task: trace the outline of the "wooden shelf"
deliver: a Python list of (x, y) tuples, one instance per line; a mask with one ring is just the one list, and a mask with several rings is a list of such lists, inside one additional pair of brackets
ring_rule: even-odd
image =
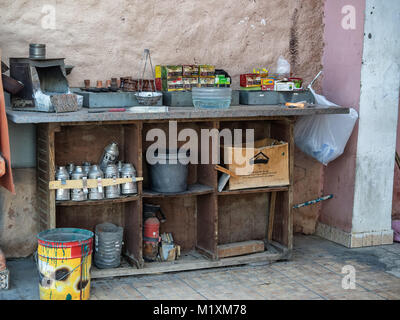
[(258, 193), (278, 192), (283, 191), (288, 191), (289, 187), (287, 186), (279, 186), (277, 187), (265, 187), (261, 188), (245, 189), (226, 191), (218, 192), (218, 195), (224, 196), (225, 195), (235, 195), (239, 194)]
[(269, 245), (267, 250), (263, 252), (234, 257), (229, 257), (218, 260), (211, 260), (200, 254), (194, 250), (182, 255), (179, 259), (171, 262), (145, 262), (143, 268), (139, 269), (129, 264), (123, 256), (122, 259), (121, 264), (118, 268), (104, 269), (99, 269), (94, 265), (92, 265), (91, 276), (92, 279), (104, 278), (118, 276), (141, 275), (157, 274), (171, 272), (194, 270), (205, 269), (219, 267), (226, 267), (261, 262), (269, 262), (287, 259), (288, 252), (285, 250), (276, 249)]
[(131, 196), (126, 196), (118, 198), (112, 199), (93, 200), (77, 201), (67, 200), (69, 201), (56, 201), (56, 205), (59, 206), (83, 206), (98, 205), (114, 203), (121, 203), (126, 202), (135, 201), (139, 199), (139, 195), (133, 195)]
[(151, 198), (170, 197), (191, 196), (198, 195), (209, 194), (214, 192), (214, 188), (206, 185), (198, 184), (193, 184), (188, 186), (188, 190), (178, 193), (160, 193), (150, 190), (144, 190), (143, 193), (143, 197), (146, 198)]

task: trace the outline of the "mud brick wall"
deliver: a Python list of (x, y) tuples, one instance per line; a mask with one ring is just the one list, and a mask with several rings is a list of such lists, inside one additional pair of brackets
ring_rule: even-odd
[[(29, 43), (45, 43), (47, 47), (47, 57), (66, 57), (65, 63), (75, 66), (68, 78), (70, 86), (83, 86), (83, 79), (89, 79), (93, 82), (123, 76), (136, 76), (139, 70), (143, 49), (150, 48), (153, 64), (213, 64), (227, 71), (233, 77), (234, 87), (239, 87), (239, 74), (251, 71), (256, 67), (274, 66), (279, 56), (283, 55), (291, 64), (295, 75), (303, 77), (307, 85), (322, 67), (321, 60), (323, 49), (323, 0), (240, 0), (224, 1), (162, 0), (134, 1), (123, 0), (107, 1), (103, 0), (71, 1), (39, 0), (35, 1), (19, 0), (3, 0), (0, 9), (2, 28), (0, 35), (0, 44), (5, 60), (11, 57), (28, 56)], [(17, 197), (1, 191), (2, 207), (0, 229), (0, 245), (8, 256), (24, 256), (33, 252), (37, 221), (34, 207), (35, 183), (33, 175), (27, 181), (28, 187), (20, 185), (20, 173), (16, 170)], [(322, 168), (320, 164), (296, 150), (295, 159), (294, 203), (298, 203), (321, 196)], [(294, 210), (295, 232), (313, 233), (321, 205), (318, 204)], [(18, 219), (23, 219), (24, 223), (8, 223), (10, 211), (10, 207)]]

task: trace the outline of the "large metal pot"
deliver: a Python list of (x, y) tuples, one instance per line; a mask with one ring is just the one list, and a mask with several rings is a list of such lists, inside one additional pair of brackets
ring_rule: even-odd
[(154, 191), (164, 193), (179, 193), (187, 190), (188, 164), (183, 164), (180, 160), (185, 158), (188, 152), (185, 150), (175, 150), (160, 150), (153, 156), (148, 156), (150, 176), (151, 188)]

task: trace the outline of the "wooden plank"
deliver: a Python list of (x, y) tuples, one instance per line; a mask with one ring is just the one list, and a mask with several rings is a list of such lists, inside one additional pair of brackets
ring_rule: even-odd
[(172, 233), (175, 243), (181, 246), (181, 250), (182, 254), (194, 249), (196, 245), (197, 241), (197, 198), (193, 196), (194, 197), (178, 197), (156, 198), (145, 198), (143, 202), (147, 204), (155, 204), (160, 205), (162, 210), (166, 217), (166, 221), (160, 224), (160, 234), (165, 232)]
[(123, 156), (123, 142), (122, 125), (97, 125), (89, 124), (85, 126), (64, 126), (60, 132), (57, 135), (55, 143), (56, 153), (56, 164), (65, 166), (71, 163), (79, 165), (86, 161), (93, 164), (98, 163), (104, 150), (104, 148), (112, 142), (117, 142), (120, 155)]
[(197, 197), (197, 247), (200, 248), (200, 251), (204, 250), (206, 254), (210, 254), (213, 259), (217, 258), (218, 232), (218, 200), (216, 194), (211, 194), (207, 195), (204, 195)]
[(59, 124), (41, 124), (37, 126), (37, 138), (41, 145), (36, 147), (40, 149), (37, 153), (37, 185), (38, 189), (45, 189), (47, 193), (38, 193), (38, 204), (40, 208), (39, 213), (40, 218), (39, 221), (39, 227), (41, 231), (56, 227), (55, 197), (55, 193), (48, 190), (47, 184), (50, 179), (55, 176), (55, 145), (54, 147), (55, 132), (59, 131)]
[(218, 195), (222, 196), (231, 195), (250, 194), (251, 193), (268, 193), (273, 192), (288, 191), (289, 187), (290, 186), (282, 186), (278, 187), (268, 187), (256, 188), (246, 189), (234, 190), (230, 190), (219, 192), (218, 191)]
[(272, 191), (270, 199), (270, 204), (268, 222), (267, 238), (269, 242), (270, 241), (272, 240), (272, 235), (274, 223), (275, 208), (276, 198), (277, 193)]
[(228, 196), (218, 197), (218, 244), (225, 244), (253, 240), (264, 240), (266, 237), (267, 216), (266, 214), (269, 202), (269, 196), (266, 194), (249, 193), (238, 196), (226, 197)]
[(103, 205), (113, 203), (123, 203), (127, 202), (136, 201), (140, 199), (141, 198), (137, 195), (134, 195), (130, 196), (123, 196), (119, 198), (111, 199), (94, 200), (76, 201), (69, 200), (67, 201), (56, 201), (56, 205), (59, 206), (84, 206), (99, 205)]
[(287, 252), (285, 252), (278, 250), (272, 253), (268, 251), (241, 256), (223, 258), (225, 259), (211, 261), (206, 258), (200, 259), (193, 261), (193, 259), (187, 260), (181, 258), (181, 259), (171, 262), (159, 262), (145, 263), (144, 268), (140, 269), (130, 267), (126, 267), (110, 269), (98, 269), (92, 266), (91, 277), (92, 279), (122, 276), (156, 274), (161, 273), (182, 271), (197, 270), (211, 268), (234, 266), (243, 265), (260, 262), (270, 262), (285, 259)]
[(201, 195), (206, 194), (213, 193), (214, 189), (211, 187), (206, 185), (198, 184), (191, 184), (193, 185), (188, 185), (188, 189), (185, 191), (177, 193), (161, 193), (146, 189), (144, 190), (143, 195), (144, 198), (150, 198), (173, 197), (188, 196)]
[(220, 258), (224, 258), (228, 257), (245, 255), (264, 251), (264, 241), (258, 240), (250, 240), (252, 241), (248, 241), (232, 243), (221, 245), (218, 246), (218, 257)]
[[(66, 189), (83, 188), (83, 180), (65, 180), (65, 184), (62, 184), (62, 182), (58, 180), (54, 180), (49, 182), (49, 188), (50, 190), (61, 189)], [(110, 178), (104, 178), (100, 180), (103, 187), (120, 184), (131, 182), (132, 182), (132, 178), (118, 178), (114, 179)], [(88, 179), (86, 180), (87, 184), (86, 187), (89, 188), (97, 188), (98, 184), (98, 180), (96, 179)], [(136, 177), (135, 182), (143, 181), (143, 177)]]
[(294, 138), (293, 131), (294, 123), (289, 119), (284, 119), (281, 121), (275, 121), (271, 126), (271, 136), (277, 139), (287, 141), (289, 144), (289, 189), (285, 192), (280, 192), (277, 196), (275, 214), (274, 225), (272, 239), (282, 244), (290, 249), (293, 247), (293, 218), (292, 214), (293, 192), (292, 193), (294, 166)]

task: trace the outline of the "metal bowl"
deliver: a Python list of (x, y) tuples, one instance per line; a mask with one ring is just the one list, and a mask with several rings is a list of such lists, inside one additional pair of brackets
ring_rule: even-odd
[(135, 95), (139, 104), (144, 105), (150, 105), (148, 106), (156, 105), (161, 98), (162, 97), (162, 93), (158, 92), (137, 92), (139, 93), (135, 93)]

